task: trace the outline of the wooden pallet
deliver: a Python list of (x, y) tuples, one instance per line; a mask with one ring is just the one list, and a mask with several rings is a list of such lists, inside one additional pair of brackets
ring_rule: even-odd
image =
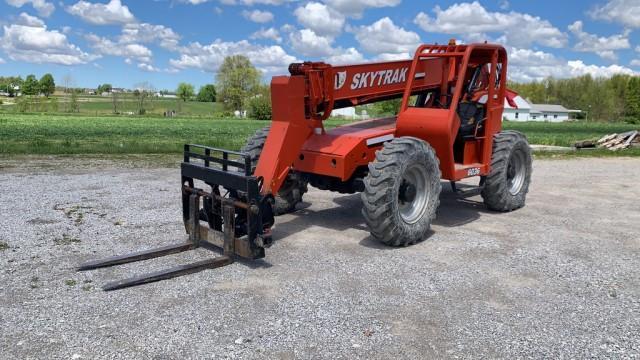
[(606, 135), (599, 139), (596, 143), (598, 148), (605, 148), (610, 150), (615, 151), (632, 147), (636, 147), (635, 144), (640, 143), (640, 139), (639, 132), (636, 130), (618, 134), (617, 133)]

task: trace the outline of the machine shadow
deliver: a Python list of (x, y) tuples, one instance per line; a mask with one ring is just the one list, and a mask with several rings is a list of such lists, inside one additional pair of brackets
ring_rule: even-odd
[[(283, 222), (281, 216), (277, 221), (273, 233), (275, 239), (282, 239), (290, 235), (294, 235), (312, 225), (337, 231), (343, 231), (355, 228), (367, 232), (368, 228), (361, 215), (362, 203), (359, 194), (344, 195), (335, 193), (332, 202), (337, 206), (319, 210), (311, 210), (311, 204), (304, 202), (298, 206), (296, 211), (287, 216), (293, 218)], [(442, 191), (440, 197), (440, 204), (433, 225), (448, 227), (462, 226), (478, 219), (482, 214), (491, 212), (486, 209), (480, 198), (475, 196), (467, 197), (453, 192), (447, 182), (442, 182)], [(391, 247), (385, 246), (372, 239), (370, 235), (360, 241), (360, 245), (378, 249), (394, 249)], [(472, 186), (464, 185), (458, 185), (458, 189), (463, 191), (472, 189)], [(432, 229), (423, 241), (428, 239), (434, 233)]]

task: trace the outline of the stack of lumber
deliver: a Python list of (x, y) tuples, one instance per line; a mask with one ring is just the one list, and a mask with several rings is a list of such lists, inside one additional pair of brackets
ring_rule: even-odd
[(601, 148), (606, 148), (613, 151), (624, 149), (631, 147), (640, 147), (640, 136), (639, 131), (635, 130), (619, 134), (611, 134), (604, 136), (598, 140), (597, 139), (596, 145)]

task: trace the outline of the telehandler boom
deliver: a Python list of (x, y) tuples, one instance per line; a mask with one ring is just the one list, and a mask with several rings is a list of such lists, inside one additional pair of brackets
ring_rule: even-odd
[[(88, 263), (79, 268), (85, 270), (142, 260), (201, 247), (223, 250), (224, 256), (107, 284), (103, 289), (111, 290), (168, 278), (232, 263), (236, 257), (255, 259), (265, 257), (265, 249), (273, 243), (271, 232), (274, 216), (294, 210), (310, 184), (317, 188), (345, 193), (361, 192), (364, 218), (374, 239), (391, 246), (405, 246), (424, 239), (436, 214), (441, 188), (441, 179), (449, 180), (454, 191), (456, 181), (470, 177), (479, 177), (479, 189), (487, 208), (498, 211), (510, 211), (524, 206), (531, 175), (531, 154), (526, 138), (516, 131), (500, 131), (505, 100), (511, 103), (512, 93), (506, 88), (507, 54), (502, 46), (490, 44), (457, 45), (454, 40), (447, 45), (421, 45), (411, 60), (335, 66), (319, 62), (294, 63), (289, 66), (290, 76), (274, 76), (271, 83), (272, 121), (269, 127), (259, 130), (239, 153), (197, 145), (185, 145), (183, 161), (181, 165), (183, 216), (189, 242)], [(322, 125), (335, 109), (367, 104), (398, 98), (402, 99), (397, 116), (356, 122), (328, 130)]]

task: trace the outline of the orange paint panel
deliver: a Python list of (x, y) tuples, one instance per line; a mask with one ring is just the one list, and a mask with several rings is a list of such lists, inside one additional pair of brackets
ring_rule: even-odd
[(293, 168), (298, 171), (336, 177), (344, 181), (350, 178), (354, 171), (361, 166), (365, 166), (375, 158), (375, 153), (382, 145), (382, 141), (369, 147), (366, 140), (376, 138), (394, 133), (393, 119), (384, 121), (377, 125), (376, 120), (358, 123), (333, 129), (321, 135), (312, 135), (305, 144), (301, 152), (302, 158), (298, 157), (294, 163)]
[(399, 114), (397, 124), (396, 136), (413, 136), (425, 140), (433, 147), (440, 162), (440, 168), (444, 179), (452, 179), (454, 176), (454, 164), (453, 145), (459, 124), (458, 116), (446, 109), (416, 108), (409, 108)]

